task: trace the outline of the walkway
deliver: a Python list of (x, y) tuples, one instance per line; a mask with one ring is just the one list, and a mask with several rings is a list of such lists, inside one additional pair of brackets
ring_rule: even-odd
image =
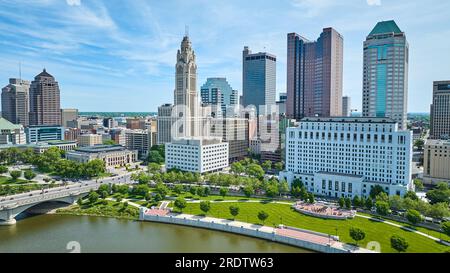
[[(212, 203), (261, 203), (266, 202), (266, 201), (262, 200), (248, 200), (243, 199), (239, 200), (225, 200), (221, 201), (215, 200), (209, 200), (211, 204)], [(293, 205), (294, 203), (285, 202), (277, 201), (267, 201), (267, 204), (268, 203), (276, 204)], [(199, 203), (206, 200), (187, 200), (187, 203)]]
[(442, 242), (441, 241), (440, 239), (424, 233), (410, 228), (405, 226), (401, 225), (391, 222), (387, 221), (388, 220), (378, 219), (373, 217), (357, 214), (355, 215), (358, 217), (380, 222), (393, 226), (403, 229), (407, 231), (412, 232), (425, 237), (433, 240), (438, 242)]
[(370, 250), (349, 245), (335, 240), (332, 236), (316, 232), (294, 228), (284, 227), (276, 228), (243, 222), (224, 219), (185, 214), (181, 214), (169, 213), (165, 215), (160, 214), (160, 209), (146, 209), (142, 208), (140, 220), (185, 225), (217, 230), (261, 238), (281, 243), (285, 243), (322, 252), (335, 253), (375, 253)]

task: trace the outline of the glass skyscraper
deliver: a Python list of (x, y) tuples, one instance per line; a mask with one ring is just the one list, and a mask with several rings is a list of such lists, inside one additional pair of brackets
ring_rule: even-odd
[(238, 104), (238, 91), (233, 89), (227, 81), (226, 78), (207, 78), (206, 82), (201, 88), (201, 99), (202, 103), (207, 104), (212, 104), (221, 105), (222, 111), (226, 111), (226, 106), (233, 106)]
[(317, 41), (310, 41), (301, 36), (296, 33), (289, 33), (287, 37), (287, 100), (286, 113), (289, 118), (301, 119), (305, 117), (319, 117), (342, 116), (343, 64), (343, 39), (342, 35), (332, 28), (325, 28), (321, 34)]
[(406, 129), (407, 113), (408, 81), (409, 46), (406, 37), (405, 33), (401, 31), (396, 22), (392, 20), (379, 22), (367, 37), (364, 43), (363, 89), (363, 117), (388, 117), (393, 119), (398, 122), (400, 129)]
[(259, 112), (259, 106), (264, 105), (269, 106), (276, 105), (276, 56), (268, 53), (258, 53), (252, 54), (248, 47), (245, 47), (243, 53), (243, 105), (245, 106), (254, 105)]

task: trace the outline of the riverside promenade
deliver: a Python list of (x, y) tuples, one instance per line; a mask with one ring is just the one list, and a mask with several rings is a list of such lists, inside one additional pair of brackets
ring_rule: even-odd
[(323, 253), (377, 253), (367, 249), (357, 247), (340, 242), (337, 237), (321, 233), (301, 229), (282, 226), (275, 228), (242, 222), (223, 219), (185, 214), (175, 214), (168, 211), (157, 209), (148, 209), (141, 207), (139, 219), (142, 221), (146, 221), (163, 223), (189, 226), (239, 234), (263, 239), (271, 241), (290, 245)]

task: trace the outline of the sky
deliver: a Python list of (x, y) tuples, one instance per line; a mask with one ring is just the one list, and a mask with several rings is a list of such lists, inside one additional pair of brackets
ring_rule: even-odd
[(226, 77), (233, 88), (242, 93), (242, 49), (248, 45), (253, 52), (265, 51), (277, 55), (277, 92), (286, 92), (286, 55), (287, 33), (295, 32), (311, 40), (316, 40), (324, 27), (333, 27), (344, 36), (344, 94), (352, 98), (352, 108), (361, 110), (362, 92), (362, 69), (363, 41), (378, 21), (394, 19), (407, 37), (410, 47), (409, 86), (409, 112), (428, 112), (431, 101), (433, 80), (450, 80), (450, 21), (448, 15), (450, 1), (434, 0), (421, 1), (407, 0), (227, 0), (59, 0), (0, 0), (0, 86), (6, 86), (10, 77), (19, 77), (19, 62), (22, 68), (22, 78), (31, 80), (45, 68), (58, 80), (61, 91), (61, 104), (63, 108), (77, 108), (81, 111), (156, 111), (160, 104), (173, 102), (173, 98), (176, 52), (185, 33), (185, 27), (189, 25), (189, 34), (197, 57), (198, 71), (198, 90), (208, 77)]

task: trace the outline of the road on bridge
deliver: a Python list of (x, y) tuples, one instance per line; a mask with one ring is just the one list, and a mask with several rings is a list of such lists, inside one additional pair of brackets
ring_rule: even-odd
[(50, 200), (60, 198), (64, 196), (68, 196), (75, 193), (85, 193), (91, 190), (96, 190), (100, 185), (105, 184), (128, 184), (132, 183), (131, 174), (128, 173), (123, 175), (96, 180), (83, 181), (75, 183), (71, 183), (65, 186), (46, 189), (13, 195), (0, 197), (0, 210), (6, 209), (27, 204), (39, 202), (46, 200)]

